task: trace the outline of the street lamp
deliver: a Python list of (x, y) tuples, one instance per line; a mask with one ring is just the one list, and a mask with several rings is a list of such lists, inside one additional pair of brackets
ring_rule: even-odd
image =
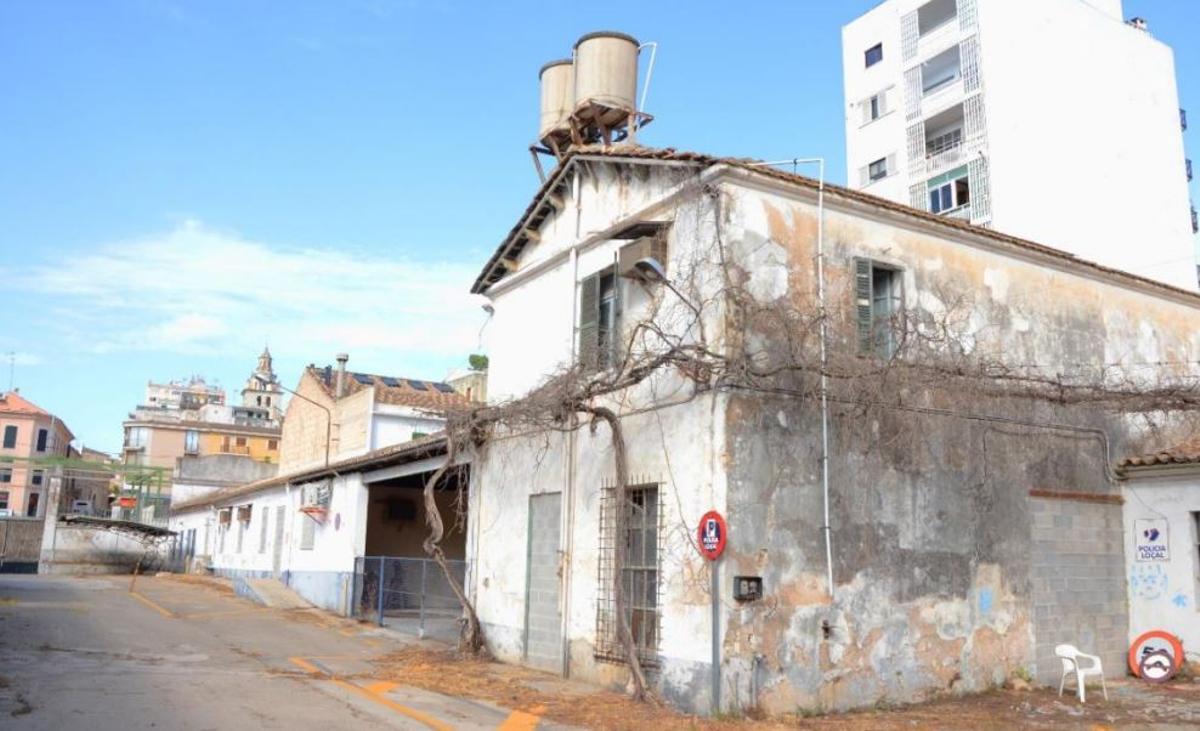
[(634, 262), (634, 268), (644, 281), (663, 284), (667, 287), (686, 305), (696, 314), (698, 322), (701, 317), (701, 313), (695, 304), (675, 287), (667, 277), (662, 263), (653, 257), (646, 257)]
[(300, 394), (295, 391), (284, 386), (277, 381), (260, 373), (255, 373), (253, 376), (254, 380), (265, 386), (273, 385), (292, 395), (318, 407), (324, 411), (326, 415), (325, 466), (328, 467), (330, 459), (331, 429), (332, 415), (330, 409), (324, 405), (307, 397)]

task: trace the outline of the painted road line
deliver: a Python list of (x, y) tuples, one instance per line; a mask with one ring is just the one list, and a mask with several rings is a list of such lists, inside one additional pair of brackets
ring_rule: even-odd
[(398, 683), (387, 681), (377, 681), (365, 686), (364, 689), (371, 693), (380, 694), (384, 694), (398, 687)]
[(135, 591), (129, 592), (131, 596), (158, 612), (166, 618), (176, 618), (176, 615), (169, 610), (140, 593)]
[(365, 688), (339, 679), (324, 671), (308, 659), (301, 657), (290, 657), (290, 662), (312, 674), (323, 676), (335, 685), (397, 712), (421, 723), (436, 731), (453, 731), (453, 727), (416, 709), (410, 708), (385, 697), (379, 692), (373, 691), (372, 688), (388, 686), (387, 691), (398, 686), (394, 683), (376, 682)]
[(503, 723), (498, 728), (499, 731), (531, 731), (536, 728), (540, 720), (540, 716), (521, 711), (513, 711)]

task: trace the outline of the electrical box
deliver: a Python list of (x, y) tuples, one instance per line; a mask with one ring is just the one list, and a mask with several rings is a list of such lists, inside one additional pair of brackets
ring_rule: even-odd
[(734, 599), (742, 602), (755, 601), (761, 599), (763, 595), (763, 584), (762, 577), (754, 576), (734, 576), (733, 591)]

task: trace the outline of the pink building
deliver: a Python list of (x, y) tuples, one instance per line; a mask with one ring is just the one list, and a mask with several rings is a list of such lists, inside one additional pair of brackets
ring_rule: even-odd
[(74, 435), (61, 420), (21, 396), (17, 390), (0, 395), (0, 516), (10, 515), (36, 517), (43, 515), (45, 510), (45, 495), (48, 490), (49, 469), (39, 467), (31, 460), (55, 456), (66, 457)]

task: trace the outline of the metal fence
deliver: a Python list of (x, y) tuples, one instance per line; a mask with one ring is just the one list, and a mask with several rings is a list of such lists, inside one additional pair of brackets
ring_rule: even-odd
[[(357, 558), (355, 573), (355, 616), (375, 619), (378, 624), (422, 637), (429, 637), (451, 642), (458, 638), (462, 609), (441, 567), (431, 559), (402, 557), (374, 556)], [(467, 566), (466, 561), (446, 560), (451, 572), (460, 587), (464, 585)]]

